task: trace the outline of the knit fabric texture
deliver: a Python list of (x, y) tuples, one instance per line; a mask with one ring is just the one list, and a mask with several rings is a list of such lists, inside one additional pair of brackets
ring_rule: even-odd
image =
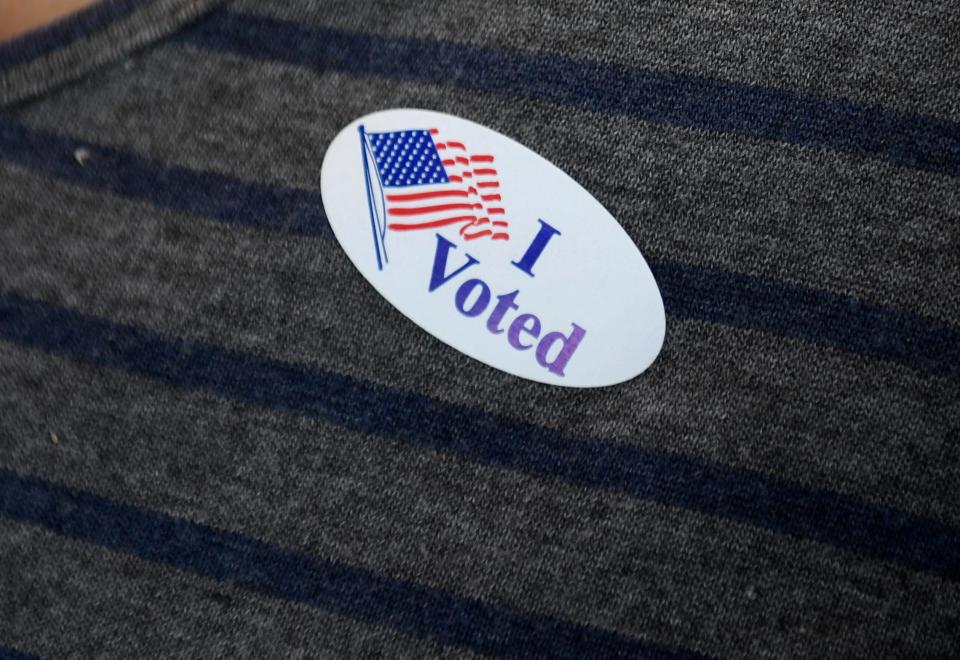
[[(105, 0), (73, 18), (0, 47), (0, 657), (138, 657), (947, 657), (960, 655), (960, 13), (955, 2), (589, 2), (526, 0), (514, 3), (280, 0)], [(416, 326), (375, 292), (352, 265), (329, 230), (320, 194), (320, 165), (329, 141), (359, 115), (399, 106), (457, 114), (514, 138), (561, 167), (609, 209), (647, 258), (665, 300), (668, 336), (659, 359), (642, 376), (614, 387), (578, 390), (523, 381), (466, 357)]]

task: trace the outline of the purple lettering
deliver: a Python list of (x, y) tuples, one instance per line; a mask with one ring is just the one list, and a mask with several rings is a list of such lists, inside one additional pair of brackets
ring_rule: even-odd
[(540, 320), (534, 314), (519, 314), (510, 325), (508, 336), (508, 340), (511, 346), (518, 350), (526, 350), (532, 347), (533, 343), (527, 344), (523, 344), (520, 340), (521, 333), (527, 334), (536, 339), (539, 335), (541, 328)]
[(504, 331), (499, 327), (500, 323), (507, 312), (512, 309), (515, 310), (519, 308), (514, 301), (519, 293), (519, 289), (509, 293), (497, 296), (498, 303), (493, 310), (487, 322), (487, 327), (490, 332), (494, 334), (500, 334)]
[[(586, 333), (585, 329), (573, 323), (573, 329), (568, 337), (559, 332), (552, 332), (543, 336), (536, 350), (536, 358), (539, 364), (558, 376), (564, 376), (564, 369)], [(556, 342), (561, 342), (561, 347), (557, 356), (550, 362), (547, 357), (550, 350)]]

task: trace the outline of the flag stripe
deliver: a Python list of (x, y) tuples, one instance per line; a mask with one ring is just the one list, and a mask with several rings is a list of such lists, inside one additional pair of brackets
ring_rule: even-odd
[(447, 190), (442, 190), (418, 193), (400, 194), (390, 194), (386, 195), (387, 201), (396, 202), (413, 201), (417, 201), (451, 196), (456, 197), (466, 197), (470, 194), (468, 190), (458, 190), (451, 189)]
[(410, 215), (419, 215), (444, 211), (457, 210), (474, 210), (481, 209), (483, 205), (470, 203), (452, 203), (418, 207), (392, 207), (387, 211), (391, 215), (407, 216)]
[[(474, 215), (448, 216), (449, 212), (470, 210), (482, 213), (487, 200), (480, 196), (477, 187), (463, 184), (464, 179), (473, 179), (474, 174), (470, 168), (470, 158), (462, 156), (440, 159), (439, 150), (451, 148), (466, 151), (466, 145), (462, 142), (450, 140), (436, 141), (439, 130), (430, 128), (428, 136), (424, 129), (409, 128), (394, 131), (367, 133), (374, 155), (374, 164), (378, 173), (377, 181), (384, 189), (387, 204), (386, 215), (390, 217), (417, 218), (416, 222), (389, 222), (387, 229), (401, 231), (427, 230), (458, 223), (464, 224), (459, 233), (468, 241), (486, 237), (507, 240), (510, 236), (505, 230), (495, 234), (490, 229), (475, 231), (470, 227), (490, 221), (485, 217), (479, 219)], [(478, 198), (468, 202), (451, 202), (420, 205), (424, 200), (438, 200), (447, 197)], [(507, 212), (501, 207), (487, 209), (488, 214), (504, 216)], [(385, 191), (399, 189), (416, 191), (400, 193)], [(500, 183), (484, 175), (485, 183)], [(437, 182), (441, 174), (445, 182)]]
[(467, 240), (472, 240), (483, 237), (488, 236), (492, 236), (493, 232), (489, 229), (483, 229), (483, 230), (472, 232), (462, 232), (463, 237)]
[(456, 216), (448, 217), (437, 220), (426, 221), (418, 223), (389, 223), (389, 229), (400, 231), (405, 231), (434, 228), (460, 223), (473, 222), (477, 216), (469, 215), (464, 216)]

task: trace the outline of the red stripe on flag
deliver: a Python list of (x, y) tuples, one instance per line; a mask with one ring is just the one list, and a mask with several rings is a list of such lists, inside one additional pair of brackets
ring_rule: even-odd
[(388, 209), (388, 214), (401, 216), (418, 215), (453, 210), (465, 210), (478, 209), (482, 208), (482, 204), (458, 203), (445, 204), (419, 207), (411, 207), (407, 208), (401, 207), (392, 207)]
[(467, 224), (460, 228), (459, 232), (462, 236), (466, 232), (476, 227), (490, 223), (489, 219), (485, 217), (479, 217), (473, 223)]
[(473, 222), (477, 216), (455, 216), (447, 218), (426, 222), (418, 223), (391, 223), (387, 226), (392, 230), (403, 231), (440, 227), (461, 222)]
[(494, 234), (490, 229), (485, 229), (478, 232), (465, 234), (463, 235), (465, 240), (472, 240)]
[[(496, 158), (488, 153), (470, 156), (465, 142), (452, 140), (436, 141), (441, 131), (432, 127), (429, 131), (433, 137), (434, 145), (440, 151), (459, 150), (461, 155), (445, 154), (440, 161), (446, 170), (448, 182), (462, 185), (419, 192), (401, 192), (386, 194), (388, 216), (401, 222), (390, 222), (387, 228), (397, 231), (409, 231), (430, 229), (459, 224), (459, 233), (468, 241), (486, 238), (493, 240), (508, 240), (506, 212), (504, 207), (485, 208), (485, 204), (502, 202), (499, 192), (498, 170), (491, 165)], [(416, 205), (427, 200), (435, 200), (440, 203)], [(459, 211), (465, 214), (444, 216)], [(486, 213), (482, 217), (468, 213)], [(487, 215), (498, 218), (492, 221)], [(481, 166), (471, 167), (472, 162)], [(469, 203), (481, 200), (485, 203)]]
[(450, 190), (448, 191), (438, 191), (407, 194), (388, 194), (385, 198), (389, 201), (394, 202), (413, 201), (450, 196), (459, 197), (467, 197), (469, 192), (461, 190)]

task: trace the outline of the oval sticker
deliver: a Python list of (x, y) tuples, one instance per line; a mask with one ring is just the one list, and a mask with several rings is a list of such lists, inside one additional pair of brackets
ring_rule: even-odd
[(425, 330), (469, 356), (516, 376), (554, 385), (588, 387), (612, 385), (633, 378), (654, 362), (665, 336), (665, 314), (661, 297), (651, 270), (628, 235), (608, 211), (572, 178), (530, 149), (490, 129), (458, 117), (426, 110), (394, 109), (363, 116), (342, 130), (330, 144), (321, 167), (321, 192), (329, 223), (348, 257), (382, 296)]

